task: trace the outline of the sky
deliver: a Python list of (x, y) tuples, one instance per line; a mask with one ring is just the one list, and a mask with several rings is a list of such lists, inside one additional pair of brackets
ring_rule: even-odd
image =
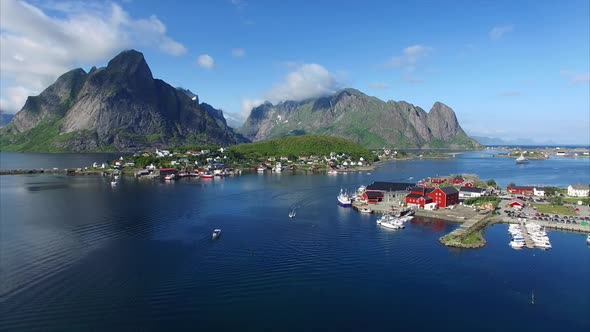
[(428, 111), (437, 100), (452, 107), (467, 134), (508, 139), (526, 138), (541, 142), (551, 141), (561, 144), (590, 144), (590, 4), (588, 0), (548, 1), (330, 1), (278, 1), (232, 0), (186, 1), (181, 0), (153, 1), (145, 0), (101, 1), (1, 0), (0, 5), (0, 109), (13, 114), (22, 107), (28, 95), (37, 95), (66, 71), (80, 67), (87, 71), (93, 66), (104, 66), (119, 52), (132, 48), (142, 52), (155, 77), (191, 90), (203, 101), (223, 110), (232, 124), (242, 123), (253, 107), (267, 100), (276, 103), (286, 100), (300, 100), (330, 94), (350, 86), (383, 100), (407, 101)]

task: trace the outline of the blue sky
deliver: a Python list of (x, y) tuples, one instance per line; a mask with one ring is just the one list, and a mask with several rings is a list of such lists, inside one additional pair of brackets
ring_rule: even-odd
[(15, 111), (21, 107), (26, 94), (37, 94), (65, 70), (81, 66), (86, 69), (93, 65), (102, 65), (123, 49), (134, 48), (143, 52), (155, 76), (173, 85), (188, 88), (233, 119), (243, 119), (251, 107), (264, 100), (303, 99), (333, 92), (342, 87), (352, 87), (385, 100), (405, 100), (428, 111), (435, 101), (441, 101), (454, 109), (463, 128), (473, 135), (585, 144), (590, 144), (590, 9), (588, 1), (414, 1), (405, 3), (385, 1), (348, 2), (344, 1), (256, 1), (252, 0), (186, 1), (62, 2), (46, 1), (18, 2), (10, 0), (1, 2), (2, 108)]

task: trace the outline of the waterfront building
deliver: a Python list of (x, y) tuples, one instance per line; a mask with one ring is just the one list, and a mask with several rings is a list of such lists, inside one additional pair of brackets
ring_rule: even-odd
[(567, 189), (568, 189), (568, 196), (577, 197), (589, 197), (590, 195), (590, 185), (586, 184), (576, 184), (572, 185), (569, 185)]
[(485, 194), (486, 190), (484, 188), (474, 187), (468, 187), (464, 186), (459, 189), (459, 198), (469, 198), (480, 197)]
[(437, 203), (439, 207), (443, 208), (451, 206), (459, 203), (459, 191), (453, 187), (440, 187), (435, 189), (429, 193), (429, 196), (432, 197), (433, 201)]
[(512, 186), (514, 187), (508, 186), (507, 189), (508, 192), (512, 194), (526, 195), (530, 196), (534, 195), (534, 187), (530, 186)]

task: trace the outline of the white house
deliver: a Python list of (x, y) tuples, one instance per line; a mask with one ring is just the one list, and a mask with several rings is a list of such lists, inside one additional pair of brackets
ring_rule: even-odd
[(590, 194), (590, 186), (586, 184), (576, 184), (574, 185), (569, 185), (568, 188), (568, 196), (579, 197), (588, 197)]
[(545, 196), (545, 192), (544, 188), (540, 187), (541, 188), (534, 187), (533, 190), (533, 195), (536, 196), (543, 197)]
[(464, 186), (460, 188), (459, 193), (459, 198), (471, 198), (480, 197), (484, 194), (486, 190), (484, 188), (472, 187), (466, 187)]

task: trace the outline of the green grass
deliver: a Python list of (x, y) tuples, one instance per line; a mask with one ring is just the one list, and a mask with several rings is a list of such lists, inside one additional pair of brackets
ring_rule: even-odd
[(330, 152), (341, 153), (346, 153), (356, 160), (361, 157), (372, 162), (374, 155), (368, 150), (361, 146), (345, 139), (336, 137), (316, 135), (305, 135), (303, 136), (294, 136), (253, 143), (241, 144), (231, 147), (228, 149), (247, 159), (273, 156), (277, 157), (284, 156), (317, 155), (321, 156), (330, 154)]
[(540, 213), (544, 213), (554, 215), (554, 214), (575, 216), (574, 208), (567, 206), (556, 205), (544, 204), (532, 204), (538, 209), (536, 210)]

